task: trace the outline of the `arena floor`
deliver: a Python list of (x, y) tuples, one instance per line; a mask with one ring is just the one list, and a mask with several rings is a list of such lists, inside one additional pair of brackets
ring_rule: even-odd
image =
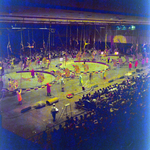
[[(113, 63), (107, 64), (105, 58), (101, 58), (101, 60), (97, 58), (97, 62), (102, 62), (98, 63), (86, 62), (89, 66), (88, 72), (93, 72), (93, 78), (91, 82), (89, 80), (89, 74), (82, 73), (83, 83), (84, 88), (85, 86), (85, 91), (82, 91), (82, 86), (79, 86), (79, 78), (77, 75), (74, 79), (70, 78), (64, 78), (65, 86), (65, 92), (61, 92), (61, 86), (59, 81), (54, 83), (55, 77), (48, 73), (43, 73), (45, 78), (42, 83), (38, 82), (37, 75), (35, 78), (31, 78), (31, 72), (15, 73), (21, 70), (17, 64), (13, 70), (5, 70), (5, 74), (2, 78), (4, 83), (4, 88), (8, 88), (8, 78), (11, 78), (17, 80), (19, 84), (19, 88), (24, 89), (22, 93), (23, 102), (21, 106), (18, 103), (17, 96), (12, 92), (8, 92), (4, 89), (1, 95), (0, 103), (0, 107), (2, 118), (2, 127), (18, 135), (27, 139), (28, 138), (46, 129), (46, 126), (52, 126), (61, 122), (65, 119), (65, 115), (66, 114), (62, 114), (62, 111), (65, 107), (66, 104), (70, 103), (71, 107), (71, 111), (68, 107), (68, 115), (72, 113), (74, 115), (84, 111), (82, 110), (75, 109), (75, 101), (82, 97), (82, 95), (90, 92), (92, 93), (96, 90), (107, 86), (111, 84), (118, 83), (122, 82), (125, 78), (119, 79), (120, 77), (125, 75), (127, 76), (132, 74), (133, 71), (137, 76), (136, 69), (132, 68), (130, 72), (127, 64), (125, 64), (121, 67), (117, 66), (113, 68)], [(55, 123), (53, 123), (52, 118), (50, 111), (52, 106), (47, 106), (40, 109), (34, 109), (33, 107), (37, 102), (41, 101), (45, 102), (51, 98), (55, 97), (59, 97), (59, 102), (55, 105), (59, 110), (56, 119), (57, 119)], [(73, 62), (77, 60), (70, 58), (66, 65), (57, 58), (52, 60), (51, 64), (49, 69), (44, 70), (45, 72), (56, 71), (60, 69), (55, 65), (62, 63), (61, 68), (68, 68), (72, 72), (74, 71), (73, 64), (77, 64), (79, 67), (81, 72), (85, 72), (81, 62)], [(40, 88), (48, 83), (52, 83), (51, 89), (52, 96), (47, 98), (46, 94), (46, 87)], [(107, 69), (108, 69), (108, 64), (111, 69), (107, 73), (106, 79), (103, 78), (101, 71)], [(36, 71), (42, 71), (41, 67), (35, 66), (33, 62), (29, 70), (33, 69)], [(30, 106), (33, 108), (31, 110), (21, 114), (21, 110)], [(70, 93), (74, 93), (76, 95), (71, 99), (67, 99), (66, 95)], [(119, 56), (108, 56), (112, 59), (117, 59)], [(145, 66), (143, 72), (148, 72), (148, 66)], [(91, 87), (97, 85), (99, 86), (95, 88), (93, 92), (91, 89)], [(141, 62), (139, 62), (138, 69), (141, 69)], [(109, 84), (108, 80), (115, 80)], [(89, 56), (83, 59), (91, 59)], [(125, 58), (122, 58), (123, 62), (125, 61)], [(61, 113), (63, 117), (59, 117)], [(26, 90), (31, 88), (33, 90)], [(105, 63), (106, 65), (100, 64)], [(59, 70), (62, 72), (64, 70)], [(35, 90), (36, 86), (38, 88)], [(132, 58), (129, 59), (132, 61)]]

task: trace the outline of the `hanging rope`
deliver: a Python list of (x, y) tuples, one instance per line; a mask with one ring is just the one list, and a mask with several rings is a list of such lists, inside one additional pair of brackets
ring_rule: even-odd
[(52, 46), (54, 46), (54, 40), (55, 34), (55, 30), (51, 30), (53, 31), (52, 34)]
[[(50, 28), (49, 31), (47, 42), (45, 49), (45, 52), (47, 52), (47, 49), (49, 45), (49, 54), (50, 52)], [(45, 44), (45, 41), (43, 41), (43, 48)], [(51, 27), (51, 26), (50, 25), (50, 27)]]
[[(22, 52), (24, 52), (24, 48), (23, 39), (23, 32), (22, 34), (23, 30), (21, 30), (21, 43), (20, 54), (22, 57)], [(22, 61), (22, 58), (21, 59)]]
[(96, 26), (95, 24), (94, 33), (94, 48), (95, 50), (95, 45), (96, 39), (95, 41), (96, 31)]
[[(21, 30), (21, 46), (20, 50), (21, 60), (19, 64), (21, 68), (21, 71), (22, 69), (23, 62), (22, 57), (22, 51), (24, 51), (23, 38), (22, 31), (24, 30)], [(19, 87), (22, 87), (22, 72), (21, 73), (20, 83)]]
[(71, 23), (70, 26), (70, 47), (72, 44), (71, 33)]
[(45, 41), (44, 38), (44, 30), (42, 30), (43, 42), (42, 40), (43, 44), (43, 50), (46, 55)]
[(28, 31), (28, 42), (27, 42), (29, 50), (30, 50), (30, 59), (31, 57), (31, 49), (30, 38), (29, 29)]
[[(91, 31), (91, 27), (89, 25), (89, 32), (88, 43), (91, 43), (90, 39)], [(88, 48), (89, 50), (89, 45)]]
[(8, 59), (9, 57), (9, 49), (12, 54), (12, 48), (11, 47), (9, 34), (8, 32), (8, 40), (7, 49)]
[(48, 41), (49, 45), (49, 52), (50, 54), (50, 50), (51, 38), (51, 25), (50, 23), (49, 35)]
[(85, 36), (85, 23), (84, 26), (84, 41), (86, 41)]
[[(117, 50), (117, 43), (115, 43), (115, 47)], [(117, 35), (117, 28), (116, 30), (116, 37)]]
[(57, 31), (61, 44), (64, 49), (64, 45), (62, 41), (60, 36), (59, 31)]
[(106, 25), (106, 29), (105, 38), (105, 49), (107, 49), (107, 27)]
[(81, 25), (81, 31), (80, 44), (80, 53), (82, 49), (82, 29), (83, 27)]
[(33, 28), (32, 30), (32, 48), (35, 49), (35, 43), (33, 33)]
[(77, 31), (76, 44), (78, 45), (79, 44), (78, 37), (78, 24), (77, 27)]
[(67, 24), (66, 31), (66, 50), (67, 48), (67, 44), (68, 32), (68, 26)]

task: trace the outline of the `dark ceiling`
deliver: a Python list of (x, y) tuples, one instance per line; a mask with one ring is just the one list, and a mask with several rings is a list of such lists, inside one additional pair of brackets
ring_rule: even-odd
[(71, 24), (75, 23), (82, 24), (96, 24), (100, 25), (100, 24), (104, 25), (109, 24), (140, 24), (149, 25), (150, 23), (149, 19), (150, 15), (149, 10), (150, 2), (147, 0), (119, 0), (67, 0), (56, 0), (52, 1), (44, 0), (28, 0), (24, 1), (14, 0), (0, 0), (0, 23), (27, 23), (58, 24)]

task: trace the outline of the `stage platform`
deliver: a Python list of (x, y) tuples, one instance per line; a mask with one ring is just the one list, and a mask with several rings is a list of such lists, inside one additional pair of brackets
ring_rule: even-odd
[[(52, 61), (49, 69), (42, 70), (41, 66), (35, 66), (33, 62), (28, 70), (34, 69), (36, 71), (43, 71), (45, 79), (42, 83), (38, 83), (37, 77), (31, 78), (30, 72), (16, 73), (21, 70), (17, 64), (13, 70), (9, 69), (5, 70), (5, 74), (2, 78), (4, 82), (4, 87), (3, 91), (1, 95), (0, 104), (0, 109), (2, 117), (2, 127), (26, 139), (46, 129), (46, 125), (54, 125), (64, 120), (66, 116), (62, 117), (58, 120), (60, 114), (58, 112), (55, 123), (53, 123), (51, 113), (50, 114), (51, 106), (46, 106), (40, 109), (36, 109), (33, 107), (37, 102), (41, 101), (45, 102), (51, 98), (58, 97), (60, 101), (55, 105), (61, 113), (63, 107), (67, 104), (70, 103), (72, 110), (72, 114), (75, 115), (82, 112), (82, 110), (75, 109), (75, 101), (82, 97), (83, 94), (89, 93), (92, 86), (98, 85), (91, 93), (95, 92), (94, 91), (112, 84), (121, 82), (126, 78), (120, 79), (120, 77), (125, 75), (130, 75), (134, 72), (135, 77), (138, 74), (134, 68), (130, 72), (127, 64), (125, 64), (121, 67), (117, 66), (113, 68), (113, 63), (107, 63), (105, 58), (96, 60), (102, 64), (93, 62), (89, 62), (89, 72), (94, 72), (92, 81), (90, 83), (88, 74), (82, 74), (83, 82), (83, 86), (85, 87), (85, 91), (82, 91), (82, 86), (79, 86), (79, 78), (75, 77), (74, 79), (68, 78), (64, 78), (65, 86), (65, 91), (61, 93), (61, 86), (59, 82), (54, 82), (56, 77), (48, 73), (52, 71), (56, 71), (60, 69), (56, 65), (62, 63), (62, 68), (67, 68), (74, 72), (72, 66), (77, 59), (70, 58), (66, 65), (58, 59), (52, 59)], [(33, 90), (28, 91), (24, 90), (22, 94), (23, 101), (22, 105), (18, 105), (17, 95), (12, 92), (8, 92), (5, 90), (8, 86), (8, 78), (12, 78), (18, 80), (19, 84), (19, 88), (26, 89), (33, 88)], [(51, 97), (45, 96), (47, 95), (45, 87), (35, 89), (37, 87), (41, 87), (48, 83), (52, 82), (51, 91), (52, 95)], [(97, 71), (105, 70), (109, 67), (111, 68), (107, 71), (107, 75), (105, 81), (102, 76), (102, 73)], [(75, 93), (75, 96), (71, 99), (66, 99), (66, 95), (70, 93)], [(22, 109), (29, 107), (30, 106), (32, 107), (29, 111), (22, 113), (21, 112)], [(148, 72), (148, 66), (145, 66), (143, 72)], [(82, 69), (80, 71), (84, 71), (82, 67), (82, 63), (77, 62)], [(109, 56), (112, 59), (120, 57), (118, 56)], [(139, 63), (138, 69), (141, 69), (141, 61)], [(113, 82), (109, 83), (110, 80), (114, 80)], [(86, 57), (86, 59), (91, 59), (90, 57)], [(124, 57), (122, 61), (125, 61)], [(104, 63), (107, 65), (102, 65)], [(59, 70), (62, 72), (64, 70)], [(129, 59), (132, 61), (132, 58)]]

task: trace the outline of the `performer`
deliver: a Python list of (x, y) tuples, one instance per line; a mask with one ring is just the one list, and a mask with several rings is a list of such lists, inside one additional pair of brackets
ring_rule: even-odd
[(51, 61), (47, 59), (47, 68), (48, 70), (51, 62)]
[(89, 75), (90, 84), (93, 76), (93, 75), (91, 72)]
[(2, 63), (1, 75), (2, 77), (4, 74), (4, 65)]
[(45, 68), (46, 68), (47, 58), (45, 57), (43, 57), (42, 62), (42, 67)]
[(0, 79), (0, 92), (3, 88), (3, 84), (4, 86), (2, 79)]
[(47, 96), (51, 96), (51, 86), (48, 82), (47, 85)]
[(79, 85), (82, 86), (83, 80), (81, 74), (79, 77)]
[(18, 65), (21, 69), (22, 71), (23, 61), (21, 60)]
[(2, 62), (0, 60), (0, 72), (1, 70), (0, 76), (2, 77), (4, 74), (4, 66)]
[(81, 73), (80, 72), (80, 69), (78, 65), (71, 65), (74, 67), (76, 75), (77, 74)]
[(120, 67), (124, 64), (123, 63), (121, 56), (118, 60), (119, 64), (119, 68)]
[(85, 60), (83, 64), (82, 64), (84, 68), (84, 71), (86, 74), (89, 69), (89, 67), (86, 63), (85, 65)]
[(143, 47), (143, 57), (147, 57), (147, 43), (144, 43), (142, 49)]
[(0, 67), (2, 67), (2, 62), (0, 60)]
[(135, 63), (135, 68), (137, 68), (138, 64), (138, 60), (136, 60)]
[(36, 78), (35, 77), (34, 69), (33, 69), (30, 71), (31, 73), (32, 78)]
[(84, 58), (86, 54), (85, 49), (82, 55), (83, 59)]
[(130, 57), (126, 56), (125, 55), (126, 63), (129, 63), (129, 58)]
[(64, 92), (64, 88), (65, 82), (64, 84), (64, 79), (62, 77), (61, 82), (61, 86), (62, 92)]
[(76, 56), (77, 59), (80, 63), (82, 55), (80, 51), (79, 51), (77, 55)]
[(108, 57), (107, 60), (108, 64), (110, 61), (110, 57)]
[(66, 62), (69, 60), (67, 56), (67, 51), (65, 54), (65, 65), (66, 67)]
[(132, 64), (133, 63), (129, 62), (129, 70), (133, 69), (132, 68)]
[(48, 58), (51, 63), (51, 54), (49, 52)]
[(135, 61), (135, 57), (136, 58), (134, 54), (132, 55), (133, 61)]
[(12, 92), (14, 92), (18, 87), (18, 81), (13, 79), (8, 78), (8, 90)]
[(34, 62), (36, 66), (38, 66), (40, 62), (40, 57), (38, 56), (36, 56), (36, 58), (35, 62)]
[(27, 69), (27, 58), (24, 59), (23, 68), (23, 72), (26, 67)]
[(51, 114), (53, 118), (53, 122), (55, 122), (56, 118), (56, 114), (59, 112), (58, 108), (55, 107), (55, 103), (54, 102), (52, 109), (51, 110)]
[(142, 61), (142, 68), (144, 66), (145, 62), (145, 58), (143, 58)]
[(112, 59), (113, 65), (115, 68), (117, 65), (117, 61), (114, 59)]
[(14, 62), (15, 58), (13, 58), (10, 60), (11, 64), (11, 69), (14, 69)]
[(26, 64), (28, 68), (27, 70), (29, 70), (30, 65), (31, 67), (31, 62), (32, 60), (28, 58), (26, 63), (28, 64)]
[(95, 61), (96, 51), (95, 49), (92, 53), (92, 61)]
[(106, 76), (107, 74), (105, 70), (103, 73), (103, 79), (106, 79)]
[(148, 57), (146, 57), (146, 65), (148, 65)]
[(22, 105), (22, 98), (21, 94), (22, 90), (21, 89), (16, 92), (17, 93), (17, 97), (18, 99), (19, 105)]

